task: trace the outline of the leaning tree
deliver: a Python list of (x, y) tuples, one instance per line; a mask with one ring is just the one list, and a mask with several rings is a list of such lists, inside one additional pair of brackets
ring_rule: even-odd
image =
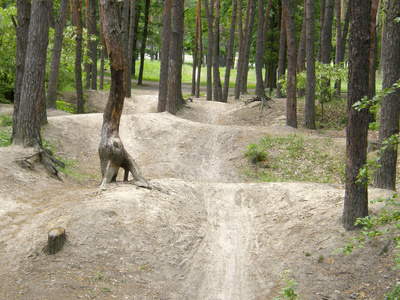
[(108, 183), (115, 181), (120, 167), (125, 170), (124, 181), (128, 180), (129, 171), (133, 176), (134, 180), (141, 186), (149, 188), (150, 186), (146, 179), (140, 173), (137, 165), (133, 158), (124, 147), (119, 135), (119, 128), (126, 90), (127, 65), (125, 52), (123, 47), (121, 30), (118, 21), (118, 6), (117, 2), (110, 0), (100, 0), (100, 24), (106, 45), (110, 61), (111, 77), (111, 83), (109, 96), (103, 116), (103, 122), (101, 134), (101, 139), (99, 147), (99, 154), (103, 179), (101, 186), (103, 187)]

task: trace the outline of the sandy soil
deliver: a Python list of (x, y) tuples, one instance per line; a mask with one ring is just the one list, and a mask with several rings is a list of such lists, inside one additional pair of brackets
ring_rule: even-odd
[[(50, 177), (38, 163), (33, 169), (24, 169), (16, 162), (29, 155), (29, 151), (15, 146), (0, 149), (0, 299), (260, 299), (273, 299), (284, 286), (278, 274), (291, 269), (288, 277), (296, 280), (301, 299), (380, 299), (398, 280), (398, 272), (393, 270), (393, 251), (378, 257), (385, 244), (383, 240), (374, 241), (352, 255), (332, 254), (355, 233), (344, 231), (340, 222), (344, 193), (343, 186), (311, 183), (265, 183), (251, 182), (242, 176), (240, 170), (244, 163), (245, 146), (267, 134), (278, 136), (294, 133), (317, 137), (322, 133), (285, 127), (285, 99), (276, 99), (269, 109), (261, 113), (256, 105), (232, 100), (225, 104), (196, 99), (175, 116), (166, 113), (156, 114), (157, 93), (150, 83), (147, 88), (133, 90), (133, 99), (126, 99), (120, 132), (123, 143), (136, 160), (144, 176), (150, 180), (153, 190), (139, 188), (131, 183), (116, 182), (100, 192), (100, 171), (97, 153), (103, 114), (71, 115), (49, 111), (49, 124), (44, 127), (42, 136), (58, 146), (58, 155), (73, 161), (82, 174), (80, 183), (66, 175), (60, 181)], [(68, 236), (65, 248), (55, 255), (47, 255), (42, 251), (47, 241), (47, 231), (56, 226), (65, 227)], [(88, 99), (90, 105), (100, 111), (104, 108), (108, 93), (90, 92)], [(389, 191), (370, 189), (370, 198), (391, 195)], [(338, 134), (335, 147), (344, 147), (343, 134)], [(377, 203), (371, 206), (372, 213), (380, 209)], [(1, 107), (0, 114), (10, 108)]]

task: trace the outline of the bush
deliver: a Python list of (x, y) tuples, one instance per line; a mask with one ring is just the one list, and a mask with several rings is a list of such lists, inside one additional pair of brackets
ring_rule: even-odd
[(257, 164), (266, 160), (268, 155), (268, 153), (264, 150), (262, 146), (252, 143), (247, 147), (247, 151), (245, 152), (245, 156), (248, 158), (249, 162), (253, 164)]

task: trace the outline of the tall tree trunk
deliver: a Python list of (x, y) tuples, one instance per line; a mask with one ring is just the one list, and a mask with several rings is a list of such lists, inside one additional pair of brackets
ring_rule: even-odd
[(212, 74), (213, 58), (214, 60), (213, 53), (214, 47), (213, 24), (213, 14), (214, 0), (211, 0), (209, 6), (208, 0), (204, 0), (204, 6), (205, 8), (208, 27), (208, 32), (207, 55), (207, 94), (206, 99), (208, 100), (212, 100), (212, 95), (213, 81)]
[(220, 60), (219, 51), (219, 32), (220, 4), (220, 0), (216, 0), (215, 5), (216, 12), (215, 19), (215, 33), (213, 43), (214, 48), (213, 51), (213, 76), (214, 80), (213, 83), (213, 87), (214, 101), (222, 102), (223, 101), (222, 96), (222, 89), (220, 77), (219, 66), (219, 58)]
[(71, 12), (76, 23), (77, 30), (76, 37), (75, 69), (76, 88), (77, 96), (77, 114), (84, 113), (83, 85), (82, 84), (82, 66), (81, 68), (82, 62), (82, 23), (81, 10), (82, 8), (81, 1), (77, 0), (71, 0), (71, 5), (72, 7)]
[(21, 94), (22, 86), (23, 88), (22, 82), (24, 74), (25, 63), (28, 40), (29, 27), (31, 14), (31, 1), (19, 0), (17, 2), (17, 20), (18, 24), (16, 28), (17, 39), (16, 52), (15, 78), (14, 101), (13, 128), (12, 141), (14, 141), (18, 126), (18, 118), (20, 102)]
[[(285, 19), (284, 15), (285, 15), (284, 7), (282, 7), (281, 15), (280, 30), (279, 52), (278, 65), (277, 74), (278, 80), (282, 77), (285, 73), (285, 69), (286, 47), (286, 26)], [(282, 98), (284, 94), (281, 89), (281, 85), (278, 81), (277, 86), (277, 96), (278, 98)]]
[(262, 99), (263, 104), (264, 103), (265, 97), (265, 91), (262, 73), (264, 56), (264, 51), (265, 45), (263, 45), (263, 41), (264, 31), (263, 33), (264, 25), (264, 5), (263, 0), (257, 0), (258, 18), (257, 38), (256, 49), (256, 60), (255, 64), (256, 78), (256, 87), (255, 94)]
[[(343, 29), (341, 33), (341, 36), (339, 44), (339, 49), (337, 49), (337, 55), (336, 64), (342, 63), (344, 62), (344, 58), (346, 45), (347, 37), (349, 28), (350, 14), (350, 10), (351, 6), (349, 4), (348, 6), (345, 15)], [(339, 80), (335, 83), (335, 87), (337, 91), (338, 95), (340, 95), (341, 91), (341, 81)]]
[(286, 115), (286, 125), (297, 128), (297, 107), (296, 88), (296, 84), (297, 54), (296, 37), (293, 2), (290, 0), (284, 0), (282, 1), (285, 13), (286, 18), (285, 18), (287, 38), (288, 56), (287, 81), (287, 85), (286, 92), (287, 96)]
[(231, 21), (229, 38), (227, 59), (225, 77), (223, 91), (223, 97), (222, 95), (223, 102), (227, 102), (229, 90), (230, 73), (234, 62), (234, 46), (235, 30), (237, 15), (237, 0), (233, 0), (232, 3), (232, 14)]
[(249, 69), (250, 51), (253, 31), (256, 12), (256, 0), (249, 0), (251, 5), (250, 6), (250, 12), (251, 13), (247, 12), (250, 16), (249, 17), (249, 21), (245, 29), (244, 45), (245, 49), (244, 56), (243, 73), (241, 74), (242, 78), (241, 85), (241, 90), (242, 94), (247, 94), (247, 89), (248, 71)]
[(198, 65), (197, 74), (196, 93), (196, 98), (199, 98), (200, 96), (200, 89), (201, 71), (201, 67), (203, 55), (203, 50), (202, 33), (202, 29), (201, 20), (199, 20), (199, 46)]
[(97, 90), (97, 41), (98, 40), (93, 37), (97, 37), (97, 29), (96, 10), (97, 0), (90, 0), (89, 26), (89, 36), (91, 37), (90, 41), (90, 45), (91, 59), (92, 60), (91, 67), (91, 89), (93, 90)]
[(123, 0), (123, 7), (121, 25), (122, 37), (123, 43), (123, 47), (126, 54), (128, 55), (128, 45), (129, 33), (130, 15), (130, 10), (131, 0)]
[(146, 0), (145, 5), (145, 10), (143, 36), (141, 44), (140, 61), (140, 67), (138, 81), (138, 85), (141, 85), (143, 80), (144, 65), (145, 55), (146, 44), (148, 28), (149, 15), (150, 1), (151, 0)]
[(321, 62), (325, 64), (330, 64), (331, 60), (332, 38), (332, 29), (334, 9), (334, 1), (336, 0), (326, 0), (325, 9), (324, 21), (323, 24), (321, 40)]
[[(241, 90), (240, 88), (241, 84), (241, 75), (240, 75), (243, 71), (244, 50), (243, 31), (242, 21), (243, 9), (243, 2), (242, 0), (238, 0), (238, 21), (239, 43), (239, 50), (237, 68), (237, 73), (236, 78), (234, 95), (235, 99), (239, 99)], [(248, 4), (249, 6), (249, 1)]]
[(321, 46), (322, 48), (323, 29), (324, 25), (325, 9), (326, 1), (328, 0), (321, 0), (321, 6), (320, 19), (319, 38), (318, 49), (318, 53), (317, 60), (321, 62), (322, 61), (321, 56), (322, 58), (322, 53)]
[(358, 111), (352, 106), (368, 93), (368, 79), (370, 42), (370, 22), (371, 2), (362, 0), (351, 0), (351, 20), (349, 44), (349, 77), (348, 90), (349, 90), (347, 111), (348, 121), (346, 133), (346, 172), (345, 195), (343, 215), (343, 223), (346, 230), (350, 230), (355, 228), (355, 222), (357, 218), (362, 218), (368, 215), (368, 193), (366, 185), (356, 183), (359, 170), (366, 164), (367, 148), (368, 116), (368, 109)]
[(135, 18), (136, 0), (130, 0), (132, 1), (130, 7), (130, 16), (129, 35), (128, 39), (127, 60), (128, 64), (127, 75), (126, 96), (126, 97), (130, 98), (131, 96), (132, 77), (133, 61), (133, 52), (135, 39), (134, 34), (135, 36), (135, 26), (136, 22)]
[(102, 187), (111, 182), (116, 180), (119, 168), (125, 169), (124, 181), (128, 180), (129, 171), (133, 176), (134, 180), (138, 182), (141, 186), (149, 187), (147, 180), (140, 174), (139, 169), (133, 158), (125, 149), (119, 135), (119, 126), (124, 103), (126, 84), (126, 74), (127, 68), (125, 52), (122, 43), (122, 38), (117, 16), (117, 2), (110, 0), (100, 0), (100, 23), (107, 47), (108, 53), (110, 59), (111, 77), (111, 84), (109, 97), (106, 106), (103, 117), (103, 122), (101, 134), (101, 139), (99, 147), (99, 154), (102, 173), (103, 176)]
[(171, 0), (164, 0), (163, 22), (162, 37), (161, 53), (160, 58), (160, 75), (159, 86), (158, 107), (157, 112), (163, 112), (166, 110), (168, 89), (168, 77), (169, 59), (171, 36), (171, 11), (172, 5)]
[[(297, 59), (297, 63), (298, 73), (300, 73), (306, 69), (306, 64), (305, 66), (306, 58), (306, 1), (308, 0), (304, 0), (303, 11), (303, 19), (301, 35), (298, 50)], [(305, 92), (305, 89), (299, 89), (298, 94), (299, 97), (303, 97)]]
[[(400, 0), (388, 0), (387, 5), (387, 12), (385, 24), (385, 38), (386, 42), (383, 49), (384, 65), (384, 69), (383, 88), (390, 88), (396, 81), (400, 79), (400, 23), (395, 21), (400, 9)], [(381, 116), (379, 136), (379, 143), (382, 147), (382, 142), (395, 134), (399, 134), (400, 99), (400, 90), (396, 89), (394, 93), (388, 94), (382, 101)], [(389, 148), (383, 152), (382, 156), (379, 161), (380, 167), (377, 172), (375, 180), (375, 186), (379, 188), (383, 188), (392, 190), (396, 190), (396, 177), (397, 155), (398, 146)]]
[(40, 134), (41, 116), (43, 106), (45, 102), (45, 97), (44, 90), (46, 58), (49, 35), (50, 18), (51, 8), (53, 4), (52, 0), (44, 0), (42, 1), (34, 1), (32, 5), (32, 10), (28, 35), (28, 41), (26, 51), (26, 56), (20, 96), (19, 109), (16, 114), (14, 111), (14, 117), (17, 121), (17, 125), (13, 129), (13, 144), (23, 145), (25, 147), (33, 147), (38, 150), (42, 147), (42, 143)]
[(315, 21), (315, 0), (306, 0), (306, 45), (307, 67), (306, 71), (307, 75), (306, 98), (305, 105), (305, 114), (304, 127), (311, 129), (315, 129), (315, 64), (315, 31), (314, 27)]
[[(200, 33), (201, 11), (201, 0), (197, 0), (196, 16), (195, 35), (195, 42), (194, 49), (193, 62), (192, 79), (191, 94), (193, 97), (196, 93), (196, 70), (198, 63), (198, 59), (197, 61), (198, 56), (199, 40)], [(199, 63), (199, 68), (201, 68), (200, 64)]]
[[(90, 4), (89, 0), (85, 0), (85, 14), (84, 23), (87, 30), (88, 35), (89, 37), (90, 18), (89, 16)], [(84, 70), (86, 74), (85, 89), (90, 89), (91, 75), (91, 69), (90, 64), (89, 62), (85, 62), (84, 66)], [(86, 45), (86, 56), (88, 57), (92, 56), (90, 54), (90, 42), (88, 41)]]
[[(371, 48), (370, 54), (369, 81), (369, 91), (368, 95), (370, 99), (375, 95), (376, 91), (376, 76), (377, 54), (377, 35), (376, 37), (377, 30), (376, 26), (377, 22), (377, 13), (379, 8), (380, 0), (372, 0), (371, 11), (371, 39), (370, 50)], [(370, 121), (374, 121), (375, 117), (372, 115)]]
[(61, 0), (60, 5), (55, 27), (54, 38), (49, 78), (47, 93), (47, 108), (56, 108), (57, 90), (57, 86), (59, 74), (60, 61), (62, 48), (63, 36), (63, 30), (66, 22), (66, 18), (68, 11), (68, 0)]
[(172, 114), (176, 114), (178, 108), (182, 103), (183, 99), (181, 87), (181, 73), (182, 65), (183, 43), (184, 17), (184, 0), (175, 0), (172, 4), (172, 25), (171, 38), (170, 51), (168, 71), (168, 86), (167, 103), (166, 110)]
[(101, 30), (100, 31), (100, 41), (101, 45), (100, 56), (100, 79), (99, 77), (100, 83), (100, 90), (103, 90), (104, 86), (104, 77), (105, 59), (105, 44), (103, 36)]

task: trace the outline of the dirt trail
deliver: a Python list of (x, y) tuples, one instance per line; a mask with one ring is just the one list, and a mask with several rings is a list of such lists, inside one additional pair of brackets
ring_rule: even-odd
[[(231, 100), (226, 104), (196, 99), (175, 116), (155, 113), (157, 102), (156, 91), (149, 94), (135, 90), (133, 99), (126, 99), (121, 123), (120, 134), (123, 142), (153, 186), (152, 190), (138, 188), (129, 183), (118, 182), (99, 192), (100, 173), (97, 154), (102, 114), (50, 116), (42, 135), (58, 146), (58, 154), (73, 162), (82, 172), (92, 174), (81, 185), (65, 177), (63, 183), (51, 178), (38, 166), (28, 170), (18, 166), (15, 161), (27, 155), (26, 150), (16, 147), (0, 148), (0, 299), (61, 299), (123, 299), (274, 299), (283, 286), (278, 274), (291, 269), (290, 277), (297, 281), (302, 299), (375, 299), (381, 299), (399, 275), (392, 268), (392, 255), (377, 256), (386, 241), (377, 240), (353, 256), (332, 253), (354, 234), (343, 230), (340, 220), (344, 191), (342, 186), (310, 183), (252, 183), (239, 172), (246, 161), (243, 153), (247, 145), (256, 141), (267, 133), (276, 136), (294, 133), (315, 136), (314, 132), (284, 127), (284, 99), (276, 99), (271, 110), (260, 113), (254, 105), (245, 106), (243, 102)], [(47, 231), (54, 226), (65, 226), (69, 240), (65, 248), (54, 256), (43, 254)], [(93, 92), (89, 98), (90, 104), (100, 110), (104, 105), (108, 95)], [(369, 198), (392, 194), (387, 191), (371, 189)], [(382, 206), (373, 204), (370, 212), (376, 211)]]

